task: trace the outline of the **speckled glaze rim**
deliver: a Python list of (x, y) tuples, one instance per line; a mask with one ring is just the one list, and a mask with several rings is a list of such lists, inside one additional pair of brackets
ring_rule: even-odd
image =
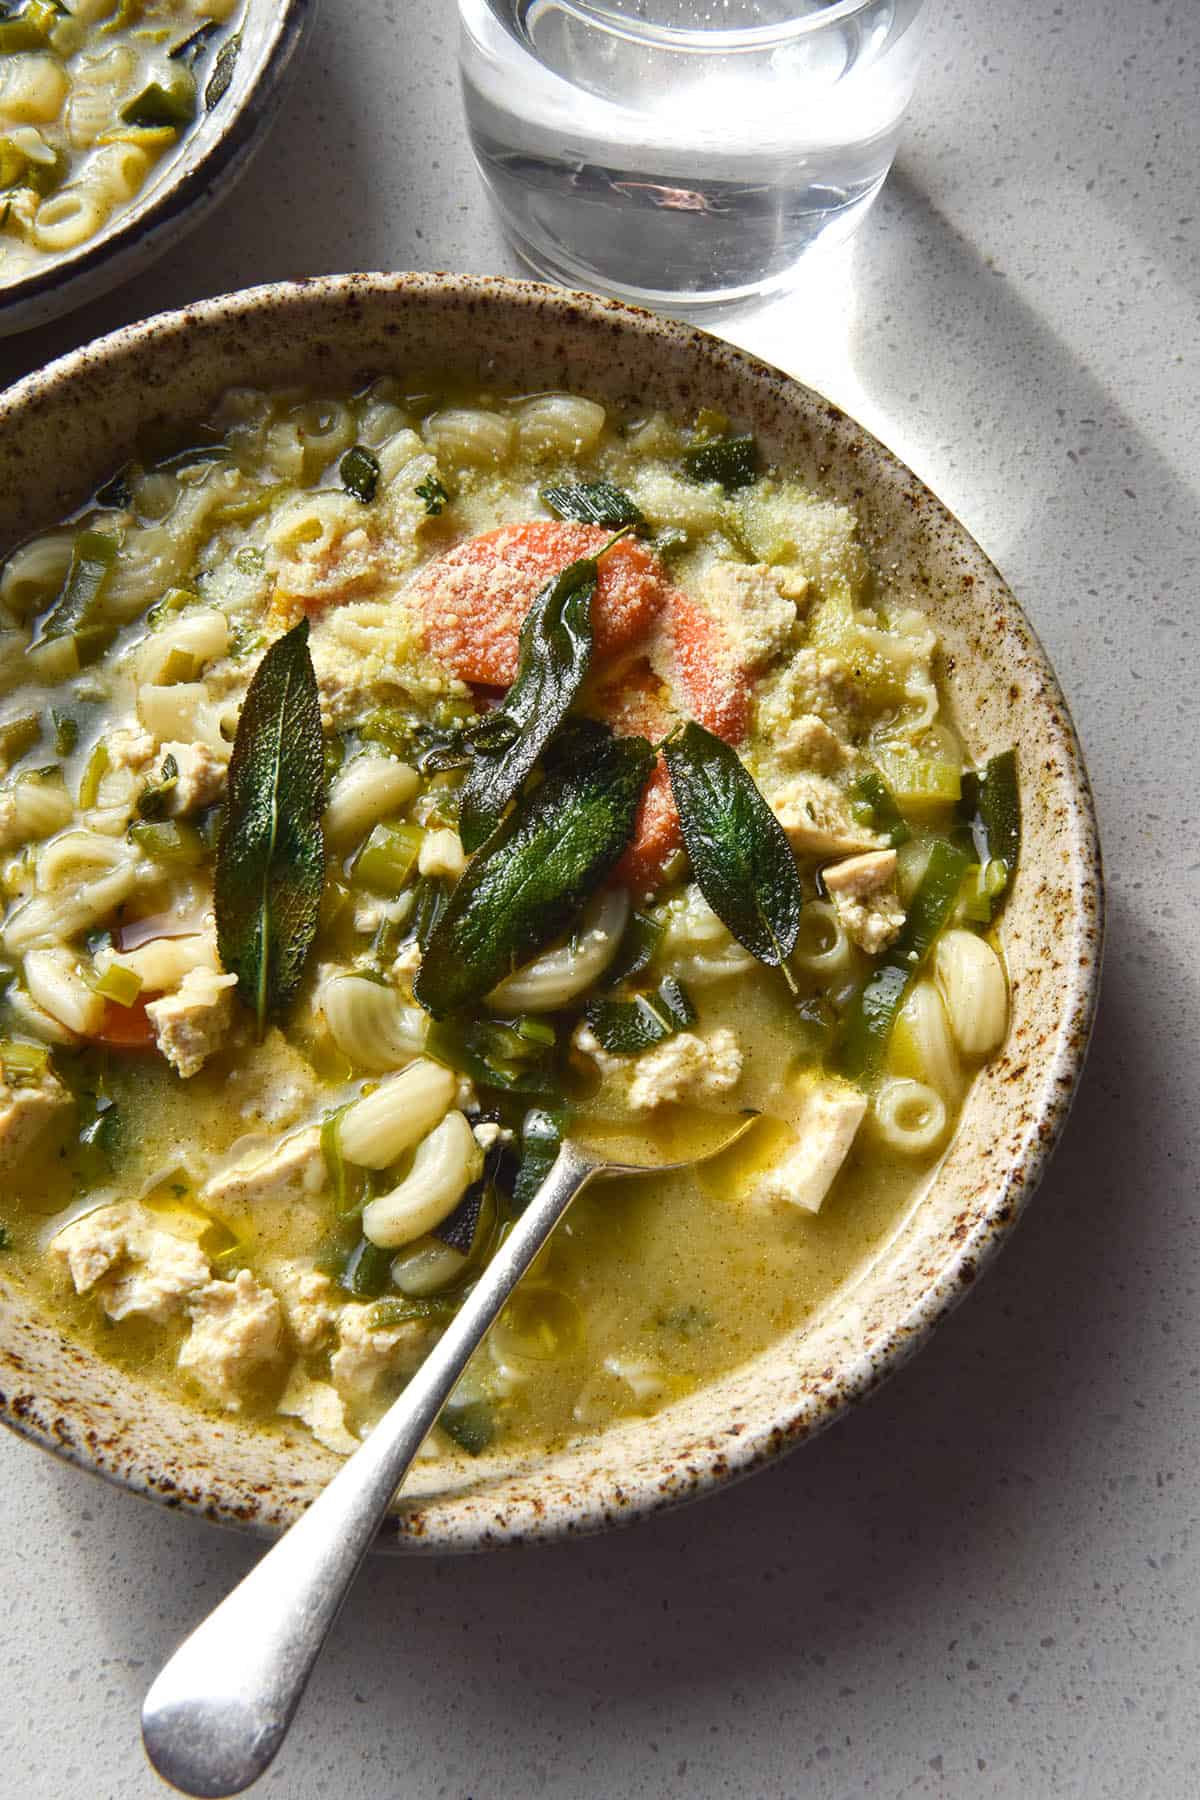
[[(804, 1327), (695, 1395), (556, 1454), (413, 1470), (380, 1547), (445, 1553), (560, 1538), (633, 1521), (747, 1475), (808, 1439), (881, 1384), (966, 1294), (1019, 1218), (1062, 1131), (1086, 1056), (1098, 991), (1103, 933), (1103, 888), (1095, 812), (1075, 730), (1044, 650), (998, 573), (960, 524), (897, 458), (837, 408), (782, 373), (707, 334), (612, 301), (500, 277), (361, 274), (255, 288), (126, 328), (32, 375), (0, 399), (0, 545), (57, 518), (88, 489), (62, 472), (35, 496), (16, 496), (15, 474), (37, 464), (26, 452), (71, 399), (78, 417), (119, 395), (121, 379), (138, 370), (150, 412), (188, 379), (211, 393), (235, 379), (268, 382), (288, 367), (327, 383), (421, 362), (412, 349), (435, 344), (456, 372), (469, 365), (498, 383), (516, 368), (535, 381), (683, 404), (703, 399), (741, 417), (820, 486), (857, 506), (866, 544), (887, 583), (931, 609), (945, 643), (945, 677), (974, 755), (1019, 741), (1027, 846), (1002, 926), (1013, 991), (1013, 1024), (1006, 1050), (979, 1075), (937, 1179), (853, 1284)], [(337, 1463), (299, 1431), (262, 1435), (232, 1421), (206, 1419), (127, 1381), (65, 1340), (0, 1279), (0, 1416), (30, 1440), (136, 1491), (215, 1521), (275, 1533), (291, 1522)], [(96, 416), (88, 479), (116, 464), (123, 426)]]
[[(168, 162), (162, 180), (152, 178), (142, 196), (116, 214), (113, 223), (88, 243), (8, 285), (0, 284), (0, 336), (12, 335), (46, 323), (98, 297), (146, 267), (200, 222), (232, 189), (250, 165), (278, 111), (298, 53), (316, 17), (317, 0), (248, 0), (247, 11), (261, 10), (263, 27), (255, 64), (246, 78), (239, 69), (221, 107), (201, 117)], [(210, 141), (199, 155), (191, 154), (191, 143), (212, 119), (215, 127)]]

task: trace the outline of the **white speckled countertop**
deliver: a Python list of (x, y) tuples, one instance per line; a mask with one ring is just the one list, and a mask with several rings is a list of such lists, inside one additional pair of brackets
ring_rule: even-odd
[[(859, 237), (792, 297), (729, 332), (824, 391), (894, 447), (964, 519), (1009, 578), (1054, 658), (1082, 733), (1098, 795), (1109, 882), (1108, 968), (1092, 1060), (1066, 1139), (1026, 1223), (980, 1290), (879, 1397), (787, 1463), (718, 1499), (610, 1539), (483, 1560), (377, 1563), (349, 1602), (289, 1743), (260, 1791), (298, 1800), (472, 1800), (903, 1796), (1184, 1800), (1200, 1791), (1197, 1469), (1200, 1459), (1196, 1057), (1200, 1018), (1197, 960), (1200, 420), (1197, 83), (1200, 9), (1188, 0), (1135, 0), (1106, 8), (942, 2), (924, 83), (893, 179)], [(144, 282), (47, 331), (0, 345), (4, 381), (92, 334), (163, 306), (269, 278), (356, 267), (513, 269), (478, 192), (459, 121), (450, 0), (418, 12), (399, 0), (329, 0), (275, 136), (230, 204)], [(251, 1547), (114, 1491), (6, 1436), (1, 1443), (0, 1795), (18, 1800), (139, 1800), (164, 1791), (142, 1762), (136, 1727), (141, 1693), (164, 1654), (250, 1564)]]

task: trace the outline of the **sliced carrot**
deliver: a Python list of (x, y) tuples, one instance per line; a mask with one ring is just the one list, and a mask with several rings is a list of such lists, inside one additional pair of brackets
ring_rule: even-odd
[(679, 686), (688, 703), (691, 716), (727, 743), (738, 744), (745, 736), (749, 725), (751, 702), (751, 678), (748, 670), (739, 660), (720, 623), (683, 592), (674, 588), (669, 597), (667, 621)]
[(102, 1043), (115, 1050), (134, 1052), (153, 1050), (156, 1046), (155, 1030), (148, 1017), (145, 998), (139, 997), (127, 1008), (110, 1001), (106, 1002), (104, 1018), (99, 1029), (94, 1035), (94, 1041)]
[[(461, 543), (417, 572), (409, 589), (425, 613), (428, 648), (466, 681), (504, 687), (514, 679), (517, 667), (519, 630), (529, 606), (546, 581), (574, 561), (597, 552), (613, 535), (603, 528), (568, 522), (538, 521), (503, 526)], [(669, 585), (663, 565), (641, 542), (623, 538), (602, 558), (592, 608), (595, 654), (602, 659), (631, 646), (645, 635), (666, 600)]]

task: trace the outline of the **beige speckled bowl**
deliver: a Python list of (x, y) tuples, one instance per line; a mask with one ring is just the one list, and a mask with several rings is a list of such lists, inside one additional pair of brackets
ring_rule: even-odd
[[(499, 1455), (415, 1471), (385, 1541), (393, 1547), (457, 1551), (595, 1530), (703, 1493), (801, 1443), (881, 1382), (965, 1293), (1016, 1221), (1062, 1128), (1085, 1056), (1097, 991), (1102, 934), (1101, 870), (1092, 802), (1071, 719), (1040, 645), (1003, 582), (964, 529), (905, 467), (837, 409), (773, 369), (703, 334), (615, 304), (532, 284), (462, 276), (356, 276), (261, 288), (129, 327), (27, 379), (0, 399), (0, 547), (59, 519), (131, 452), (138, 427), (197, 417), (229, 383), (357, 385), (380, 371), (430, 364), (482, 383), (569, 387), (689, 413), (701, 402), (750, 421), (770, 455), (798, 466), (815, 487), (853, 504), (885, 581), (933, 613), (945, 648), (945, 675), (970, 749), (978, 758), (1015, 742), (1022, 758), (1025, 852), (1002, 926), (1015, 1008), (1009, 1047), (978, 1079), (937, 1182), (878, 1256), (819, 1318), (699, 1394), (551, 1457)], [(0, 1283), (0, 1413), (24, 1435), (140, 1492), (221, 1521), (276, 1530), (292, 1521), (336, 1462), (300, 1431), (272, 1437), (193, 1413), (149, 1388), (137, 1387), (63, 1337), (16, 1292)]]

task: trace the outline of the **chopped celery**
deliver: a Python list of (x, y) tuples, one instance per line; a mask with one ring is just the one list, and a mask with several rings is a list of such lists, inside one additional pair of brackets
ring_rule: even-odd
[(50, 1052), (44, 1045), (11, 1040), (0, 1042), (0, 1065), (5, 1082), (18, 1085), (37, 1079), (50, 1068)]
[(352, 864), (352, 878), (356, 883), (386, 894), (397, 894), (405, 885), (416, 864), (424, 833), (419, 827), (407, 825), (379, 824), (374, 827)]
[(144, 983), (135, 971), (114, 962), (90, 984), (97, 995), (123, 1008), (130, 1008), (139, 997)]
[(915, 811), (955, 804), (961, 793), (961, 771), (955, 763), (907, 749), (880, 751), (878, 758), (879, 770), (900, 808)]
[(173, 821), (135, 823), (129, 827), (128, 835), (146, 854), (156, 861), (188, 867), (197, 867), (208, 859), (209, 851), (200, 833), (190, 824)]
[(102, 779), (109, 769), (110, 761), (108, 749), (102, 741), (96, 744), (89, 757), (81, 778), (78, 796), (78, 805), (81, 810), (87, 810), (96, 804)]
[(35, 713), (19, 715), (0, 724), (0, 760), (6, 765), (10, 765), (37, 743), (41, 735), (42, 725), (41, 717)]
[(425, 1053), (456, 1071), (467, 1075), (481, 1087), (551, 1099), (558, 1093), (553, 1070), (545, 1066), (547, 1053), (542, 1046), (531, 1043), (510, 1025), (498, 1020), (454, 1020), (432, 1021), (425, 1042)]
[(519, 1035), (529, 1042), (544, 1048), (553, 1049), (557, 1041), (557, 1034), (554, 1026), (549, 1020), (532, 1015), (521, 1015), (514, 1020), (513, 1027)]
[(75, 538), (70, 566), (59, 594), (39, 624), (35, 645), (61, 638), (75, 638), (80, 667), (103, 652), (115, 633), (92, 623), (117, 558), (118, 542), (113, 534), (87, 529)]
[(171, 647), (158, 679), (160, 685), (171, 685), (182, 682), (191, 682), (197, 679), (201, 664), (195, 655), (179, 647)]
[(341, 1151), (339, 1128), (341, 1115), (347, 1109), (343, 1106), (325, 1118), (321, 1128), (321, 1147), (337, 1213), (341, 1216), (357, 1216), (361, 1211), (366, 1192), (367, 1177), (364, 1171), (348, 1167)]
[(1008, 886), (1009, 874), (1007, 863), (1001, 858), (993, 858), (984, 863), (974, 863), (968, 869), (963, 882), (960, 899), (961, 910), (964, 917), (974, 922), (991, 923), (997, 904)]
[(400, 757), (407, 757), (412, 748), (414, 737), (414, 723), (409, 716), (394, 708), (384, 708), (372, 713), (361, 725), (360, 734), (364, 741), (377, 742)]

